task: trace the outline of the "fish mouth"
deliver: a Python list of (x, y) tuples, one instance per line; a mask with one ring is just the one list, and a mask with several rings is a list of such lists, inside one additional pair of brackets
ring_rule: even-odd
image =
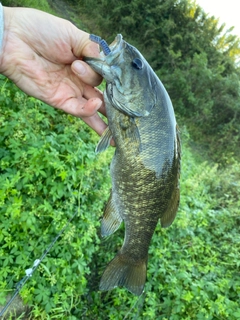
[[(122, 35), (120, 34), (118, 34), (115, 38), (115, 40), (109, 45), (109, 49), (111, 50), (109, 54), (105, 56), (104, 57), (105, 62), (109, 65), (112, 65), (112, 63), (116, 63), (116, 62), (121, 55), (124, 49), (125, 49), (126, 43), (123, 39)], [(102, 56), (102, 51), (101, 54)]]
[(121, 34), (117, 34), (117, 35), (114, 40), (109, 46), (109, 47), (112, 53), (113, 50), (114, 51), (120, 47), (122, 47), (123, 43), (123, 38)]
[(125, 47), (126, 43), (123, 39), (122, 35), (120, 34), (118, 34), (113, 42), (111, 43), (110, 47), (111, 51), (109, 55), (105, 58), (107, 63), (110, 64), (111, 64), (111, 62), (119, 57), (122, 53)]
[(101, 60), (105, 60), (110, 62), (114, 57), (115, 59), (117, 55), (118, 56), (124, 47), (125, 46), (125, 42), (121, 34), (117, 34), (117, 35), (112, 43), (109, 46), (107, 43), (104, 39), (101, 39), (101, 37), (91, 34), (89, 38), (92, 41), (99, 44), (99, 45), (102, 50), (100, 53)]
[[(90, 35), (90, 40), (96, 43), (100, 46), (102, 50), (97, 58), (95, 57), (84, 57), (84, 61), (91, 66), (94, 71), (100, 74), (108, 81), (112, 81), (118, 79), (120, 82), (121, 74), (120, 68), (116, 67), (120, 64), (118, 63), (124, 62), (123, 54), (127, 43), (123, 39), (122, 35), (118, 34), (109, 46), (106, 41), (95, 35)], [(114, 67), (114, 72), (113, 70)]]

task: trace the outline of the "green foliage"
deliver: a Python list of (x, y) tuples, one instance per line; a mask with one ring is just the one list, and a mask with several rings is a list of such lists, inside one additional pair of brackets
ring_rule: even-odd
[(2, 0), (1, 2), (3, 6), (14, 7), (27, 7), (34, 8), (48, 12), (51, 12), (52, 14), (52, 11), (47, 0)]
[(22, 300), (32, 309), (28, 319), (158, 319), (164, 320), (197, 319), (239, 319), (240, 310), (239, 305), (240, 287), (239, 272), (240, 265), (239, 254), (239, 217), (240, 165), (236, 162), (223, 171), (216, 166), (203, 161), (201, 157), (197, 160), (187, 145), (188, 135), (185, 129), (182, 130), (182, 137), (185, 142), (183, 148), (181, 187), (181, 205), (175, 223), (169, 229), (162, 229), (158, 226), (152, 240), (149, 252), (148, 277), (144, 294), (139, 298), (120, 288), (107, 293), (98, 291), (99, 280), (103, 269), (123, 242), (123, 227), (114, 235), (106, 239), (98, 239), (99, 219), (102, 214), (104, 205), (109, 193), (109, 162), (111, 153), (96, 157), (94, 151), (97, 139), (80, 120), (64, 114), (22, 93), (9, 81), (1, 77), (0, 154), (1, 175), (0, 180), (0, 288), (0, 303), (4, 304), (6, 295), (13, 292), (14, 284), (24, 276), (24, 270), (32, 266), (35, 259), (39, 258), (70, 217), (78, 210), (78, 215), (55, 245), (28, 282), (21, 291)]
[(101, 159), (97, 159), (94, 151), (97, 140), (80, 120), (61, 113), (36, 100), (25, 95), (8, 81), (1, 77), (0, 149), (0, 204), (0, 241), (1, 245), (0, 254), (1, 273), (0, 278), (1, 288), (6, 288), (6, 293), (18, 281), (23, 277), (25, 269), (30, 268), (35, 259), (39, 258), (70, 217), (78, 210), (78, 216), (64, 234), (63, 238), (54, 247), (37, 272), (32, 283), (25, 286), (21, 294), (26, 303), (33, 301), (42, 305), (46, 313), (60, 304), (64, 295), (66, 313), (76, 302), (73, 292), (77, 291), (79, 296), (86, 291), (86, 278), (89, 272), (88, 264), (91, 260), (93, 252), (97, 250), (99, 240), (97, 234), (98, 220), (102, 213), (103, 204), (108, 195), (108, 181), (106, 177), (109, 168), (104, 164), (106, 160), (104, 154)]
[[(182, 69), (177, 69), (170, 73), (166, 70), (162, 70), (156, 73), (168, 83), (168, 90), (173, 101), (177, 111), (192, 130), (192, 135), (203, 143), (208, 144), (211, 153), (215, 153), (214, 158), (221, 162), (224, 152), (224, 156), (230, 152), (234, 152), (235, 146), (239, 144), (240, 132), (239, 118), (240, 98), (239, 76), (237, 72), (223, 76), (225, 67), (221, 64), (212, 68), (209, 66), (209, 62), (206, 53), (195, 53), (193, 58), (184, 60), (182, 63)], [(218, 144), (214, 143), (213, 139), (218, 141)], [(235, 153), (238, 154), (237, 149)]]
[[(228, 32), (224, 34), (214, 18), (207, 17), (199, 7), (187, 1), (105, 1), (71, 1), (75, 6), (80, 3), (90, 30), (111, 41), (116, 33), (121, 32), (127, 40), (138, 47), (148, 59), (168, 89), (182, 123), (186, 123), (194, 137), (208, 144), (218, 156), (224, 152), (221, 156), (226, 166), (224, 169), (212, 162), (208, 164), (188, 137), (188, 131), (182, 126), (183, 151), (181, 185), (181, 204), (176, 220), (170, 228), (162, 229), (158, 226), (152, 240), (149, 252), (148, 277), (144, 294), (139, 298), (120, 288), (102, 294), (98, 290), (99, 279), (106, 265), (121, 246), (124, 234), (123, 228), (107, 239), (99, 239), (99, 219), (102, 215), (104, 204), (109, 194), (109, 164), (112, 152), (96, 157), (94, 150), (98, 139), (81, 121), (47, 106), (43, 103), (25, 95), (4, 77), (0, 77), (0, 286), (0, 304), (5, 304), (6, 296), (14, 293), (14, 286), (25, 274), (24, 270), (32, 267), (34, 260), (39, 258), (68, 220), (77, 210), (78, 214), (21, 291), (21, 299), (32, 309), (28, 319), (91, 319), (144, 319), (176, 320), (189, 319), (236, 320), (240, 318), (239, 298), (240, 300), (239, 218), (240, 166), (229, 151), (234, 152), (239, 143), (239, 72), (234, 63), (239, 51), (237, 39)], [(45, 2), (15, 1), (4, 1), (4, 5), (20, 5), (36, 7), (44, 10)]]

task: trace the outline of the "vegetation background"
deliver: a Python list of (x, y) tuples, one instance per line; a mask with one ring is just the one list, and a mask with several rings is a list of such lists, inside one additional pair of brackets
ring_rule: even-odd
[(121, 288), (108, 292), (98, 292), (98, 285), (101, 273), (122, 244), (123, 236), (122, 229), (107, 239), (101, 239), (99, 235), (99, 221), (110, 190), (109, 165), (113, 150), (96, 157), (94, 151), (98, 137), (79, 120), (54, 109), (39, 101), (22, 93), (11, 81), (0, 75), (0, 282), (0, 304), (4, 305), (8, 296), (13, 294), (15, 284), (25, 276), (24, 271), (32, 266), (35, 259), (39, 258), (70, 217), (77, 211), (77, 216), (23, 288), (20, 295), (28, 310), (20, 314), (8, 315), (6, 319), (110, 319), (213, 320), (240, 319), (240, 202), (239, 198), (240, 184), (240, 97), (239, 85), (240, 73), (239, 64), (240, 42), (233, 30), (226, 30), (215, 17), (208, 16), (194, 1), (186, 0), (132, 0), (80, 0), (55, 1), (37, 0), (5, 0), (2, 5), (34, 7), (67, 18), (79, 27), (101, 36), (110, 43), (117, 33), (122, 33), (126, 40), (137, 47), (148, 60), (166, 87), (172, 99), (180, 129), (183, 147), (181, 185), (181, 204), (176, 220), (170, 228), (163, 230), (158, 226), (152, 240), (149, 252), (148, 277), (144, 294), (138, 298)]

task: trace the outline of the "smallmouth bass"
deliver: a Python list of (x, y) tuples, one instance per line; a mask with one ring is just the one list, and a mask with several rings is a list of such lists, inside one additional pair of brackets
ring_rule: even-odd
[(103, 134), (96, 148), (96, 152), (102, 152), (109, 146), (112, 138), (115, 140), (116, 150), (111, 163), (110, 171), (112, 182), (112, 188), (109, 200), (105, 210), (101, 225), (102, 236), (108, 236), (117, 230), (123, 220), (125, 225), (125, 236), (123, 246), (115, 257), (107, 266), (100, 281), (100, 290), (109, 290), (119, 286), (125, 286), (132, 294), (140, 295), (143, 291), (146, 279), (148, 254), (148, 250), (154, 231), (159, 220), (162, 227), (169, 227), (175, 218), (179, 204), (180, 194), (179, 188), (180, 168), (180, 140), (172, 104), (168, 94), (163, 85), (148, 63), (138, 50), (123, 40), (119, 33), (109, 47), (106, 42), (99, 37), (91, 35), (90, 39), (100, 44), (103, 50), (100, 54), (100, 58), (83, 58), (89, 65), (106, 80), (106, 89), (104, 93), (104, 98), (108, 120), (108, 127)]

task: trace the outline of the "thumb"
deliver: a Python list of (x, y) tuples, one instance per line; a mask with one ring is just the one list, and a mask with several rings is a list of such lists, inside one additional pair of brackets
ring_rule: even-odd
[(83, 61), (79, 60), (77, 60), (73, 62), (71, 66), (72, 71), (76, 74), (81, 81), (89, 85), (93, 86), (97, 86), (101, 83), (102, 79), (102, 77), (94, 71), (92, 70), (90, 66)]

